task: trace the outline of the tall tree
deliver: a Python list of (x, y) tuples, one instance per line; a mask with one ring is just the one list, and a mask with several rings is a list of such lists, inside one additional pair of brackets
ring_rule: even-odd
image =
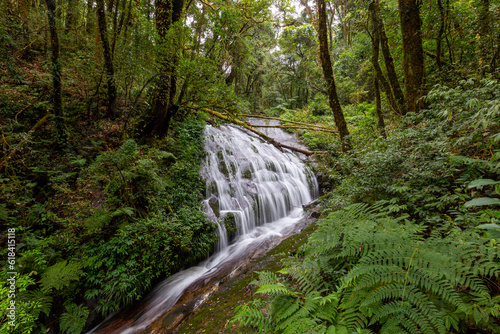
[[(394, 68), (392, 58), (388, 49), (388, 41), (384, 31), (382, 34), (383, 24), (381, 23), (381, 19), (377, 10), (377, 1), (373, 1), (369, 3), (368, 10), (369, 10), (372, 24), (372, 53), (371, 60), (377, 82), (377, 87), (381, 87), (378, 84), (379, 82), (385, 94), (392, 109), (397, 113), (402, 113), (403, 107), (400, 102), (396, 100), (395, 95), (396, 88), (399, 88), (400, 95), (402, 95)], [(396, 80), (396, 84), (390, 84), (383, 73), (379, 63), (379, 53), (382, 36), (383, 35), (386, 39), (382, 44), (384, 49), (384, 44), (385, 42), (386, 53), (389, 53), (388, 57), (389, 61), (385, 56), (386, 66), (389, 74), (392, 65), (393, 76), (391, 77)]]
[(106, 14), (104, 8), (104, 0), (96, 0), (97, 8), (97, 16), (99, 33), (103, 50), (104, 62), (106, 74), (108, 93), (108, 98), (107, 111), (106, 116), (111, 119), (115, 118), (116, 100), (116, 90), (114, 72), (113, 60), (107, 32)]
[(61, 68), (59, 60), (59, 42), (56, 23), (56, 5), (55, 0), (45, 0), (47, 7), (47, 16), (49, 25), (51, 50), (51, 55), (53, 86), (53, 109), (55, 121), (56, 135), (56, 140), (59, 146), (64, 145), (66, 141), (65, 128), (64, 124), (63, 111), (61, 87)]
[(397, 76), (392, 56), (390, 51), (388, 38), (385, 31), (384, 23), (382, 17), (380, 13), (379, 0), (374, 0), (374, 9), (376, 17), (378, 28), (377, 30), (379, 34), (382, 52), (384, 59), (385, 66), (387, 70), (388, 80), (395, 98), (397, 102), (399, 110), (401, 114), (405, 114), (407, 110), (406, 106), (403, 92)]
[(399, 12), (402, 35), (403, 57), (403, 69), (405, 81), (405, 98), (409, 112), (417, 112), (420, 108), (420, 99), (424, 93), (425, 68), (424, 65), (424, 56), (422, 44), (422, 34), (421, 30), (422, 22), (420, 16), (420, 0), (398, 0), (399, 6)]
[(489, 43), (491, 27), (490, 12), (490, 0), (481, 0), (480, 2), (478, 19), (479, 27), (479, 66), (483, 74), (486, 68), (484, 68), (488, 65), (489, 53)]
[(329, 103), (333, 113), (335, 122), (339, 132), (343, 151), (348, 151), (352, 148), (346, 123), (340, 103), (337, 95), (328, 45), (327, 19), (326, 15), (325, 0), (316, 0), (316, 4), (318, 13), (318, 34), (320, 55), (320, 59), (324, 77), (327, 84), (327, 91), (329, 99)]
[[(369, 4), (369, 12), (371, 13), (372, 25), (372, 54), (371, 59), (372, 65), (374, 69), (373, 80), (374, 89), (376, 101), (376, 112), (378, 120), (378, 126), (381, 133), (385, 137), (386, 137), (384, 120), (383, 115), (381, 108), (381, 99), (379, 85), (379, 78), (383, 76), (382, 72), (378, 63), (379, 54), (380, 38), (380, 26), (377, 21), (377, 13), (375, 9), (376, 4), (375, 1)], [(390, 89), (386, 88), (387, 89), (386, 93), (387, 97), (392, 96)]]
[(155, 0), (155, 11), (156, 27), (159, 37), (159, 44), (161, 49), (158, 61), (160, 68), (160, 74), (156, 84), (151, 112), (149, 119), (143, 132), (144, 136), (157, 136), (161, 137), (167, 133), (170, 125), (170, 121), (178, 109), (178, 106), (174, 104), (174, 100), (177, 89), (177, 79), (176, 70), (178, 59), (177, 51), (172, 40), (173, 36), (168, 34), (173, 25), (180, 20), (183, 10), (184, 4), (184, 0)]

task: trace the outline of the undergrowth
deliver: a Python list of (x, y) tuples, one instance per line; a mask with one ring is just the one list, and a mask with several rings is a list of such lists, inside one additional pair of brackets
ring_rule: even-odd
[[(311, 148), (331, 151), (318, 157), (316, 168), (326, 191), (322, 199), (323, 214), (317, 231), (297, 256), (284, 261), (285, 269), (275, 273), (263, 272), (255, 283), (259, 286), (258, 293), (274, 296), (270, 302), (257, 300), (240, 308), (233, 321), (244, 327), (271, 333), (464, 333), (469, 331), (492, 333), (500, 332), (500, 268), (498, 256), (500, 188), (498, 178), (500, 171), (499, 121), (500, 117), (500, 82), (485, 79), (481, 81), (463, 80), (455, 87), (435, 86), (426, 97), (427, 109), (391, 120), (386, 139), (378, 135), (375, 126), (373, 110), (366, 106), (350, 107), (346, 119), (358, 130), (351, 135), (355, 148), (351, 154), (341, 154), (339, 149), (330, 143), (329, 135), (318, 135), (309, 131), (299, 133)], [(295, 113), (288, 111), (280, 117), (288, 119), (330, 124), (330, 116), (315, 116), (314, 111), (306, 108)]]
[[(80, 333), (91, 324), (107, 315), (135, 302), (143, 296), (157, 280), (168, 276), (183, 267), (204, 258), (213, 248), (216, 238), (214, 227), (199, 208), (206, 187), (199, 173), (204, 145), (203, 133), (205, 121), (192, 117), (176, 124), (172, 135), (161, 141), (141, 145), (132, 139), (125, 140), (118, 148), (105, 150), (94, 156), (68, 152), (58, 157), (57, 170), (50, 170), (51, 160), (46, 158), (40, 161), (35, 169), (15, 174), (8, 168), (1, 178), (4, 204), (0, 205), (0, 217), (4, 223), (16, 228), (16, 263), (18, 270), (16, 276), (17, 297), (15, 331), (21, 333), (39, 333), (51, 330), (64, 333)], [(8, 281), (0, 282), (2, 331), (11, 331), (7, 321)], [(27, 147), (42, 150), (37, 155), (43, 156), (43, 148), (30, 143)], [(96, 149), (95, 143), (88, 141), (89, 150)], [(2, 268), (2, 276), (7, 277), (7, 266)], [(7, 258), (6, 249), (2, 249), (0, 256)]]

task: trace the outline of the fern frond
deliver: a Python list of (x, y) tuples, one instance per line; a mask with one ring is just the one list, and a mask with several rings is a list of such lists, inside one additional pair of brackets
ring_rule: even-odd
[(79, 334), (83, 331), (89, 312), (87, 308), (81, 305), (77, 305), (72, 303), (65, 306), (68, 311), (61, 315), (60, 322), (60, 328), (63, 333), (75, 334)]
[(81, 269), (81, 264), (74, 262), (68, 263), (64, 260), (59, 262), (48, 268), (41, 276), (40, 282), (41, 286), (41, 291), (45, 293), (53, 289), (59, 290), (69, 285), (71, 281), (78, 280), (83, 271)]
[(266, 284), (261, 286), (257, 289), (255, 293), (277, 295), (285, 295), (297, 297), (297, 294), (282, 283), (280, 281), (279, 283), (273, 284)]

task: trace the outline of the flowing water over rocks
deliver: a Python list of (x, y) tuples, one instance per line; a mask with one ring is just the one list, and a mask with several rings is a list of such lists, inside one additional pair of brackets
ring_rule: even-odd
[(318, 193), (318, 185), (312, 172), (296, 154), (286, 151), (281, 151), (257, 137), (234, 126), (222, 126), (218, 128), (208, 125), (205, 131), (207, 157), (201, 172), (207, 183), (207, 198), (203, 203), (209, 218), (217, 224), (219, 240), (215, 254), (196, 266), (183, 270), (162, 282), (152, 291), (140, 306), (117, 317), (111, 317), (89, 333), (158, 333), (167, 332), (187, 312), (196, 308), (217, 285), (222, 277), (232, 275), (251, 255), (264, 248), (278, 238), (290, 232), (303, 217), (302, 205), (310, 202)]

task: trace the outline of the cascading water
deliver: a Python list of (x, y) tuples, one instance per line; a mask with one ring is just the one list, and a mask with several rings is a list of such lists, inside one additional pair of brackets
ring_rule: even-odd
[(312, 174), (295, 154), (282, 152), (272, 145), (264, 143), (259, 139), (253, 137), (233, 126), (223, 126), (219, 129), (208, 125), (206, 132), (206, 145), (207, 157), (202, 173), (207, 182), (207, 193), (208, 197), (205, 201), (206, 211), (211, 218), (217, 220), (220, 237), (218, 248), (220, 250), (228, 246), (229, 237), (226, 222), (235, 223), (236, 237), (244, 235), (251, 231), (257, 226), (272, 222), (289, 215), (293, 209), (298, 208), (311, 200), (317, 190), (316, 182)]
[(318, 191), (317, 181), (308, 167), (292, 152), (282, 152), (275, 147), (234, 126), (223, 126), (216, 128), (208, 125), (205, 131), (206, 142), (205, 149), (207, 153), (206, 160), (201, 172), (207, 183), (207, 197), (204, 203), (207, 214), (218, 226), (219, 240), (216, 253), (198, 265), (181, 271), (157, 286), (148, 296), (143, 306), (127, 319), (108, 319), (89, 333), (137, 333), (145, 330), (157, 318), (172, 308), (183, 294), (209, 282), (215, 277), (223, 276), (239, 265), (251, 249), (257, 249), (272, 237), (281, 236), (302, 219), (302, 205), (311, 201)]

